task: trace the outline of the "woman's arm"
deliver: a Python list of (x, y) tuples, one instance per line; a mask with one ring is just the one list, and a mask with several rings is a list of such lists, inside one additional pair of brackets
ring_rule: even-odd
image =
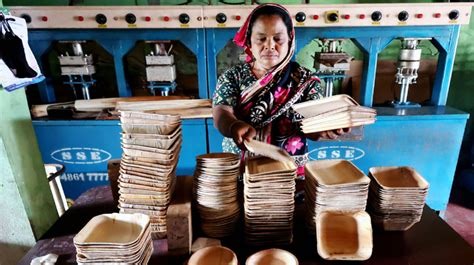
[(256, 134), (256, 130), (251, 126), (243, 121), (240, 120), (235, 117), (233, 109), (231, 106), (221, 105), (214, 105), (213, 110), (214, 125), (219, 131), (220, 133), (226, 137), (232, 138), (239, 148), (243, 149), (243, 140), (251, 140)]

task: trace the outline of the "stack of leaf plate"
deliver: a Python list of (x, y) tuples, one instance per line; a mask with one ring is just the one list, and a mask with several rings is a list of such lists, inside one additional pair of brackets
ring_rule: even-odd
[(316, 100), (306, 101), (306, 102), (295, 104), (292, 108), (304, 118), (301, 121), (301, 129), (306, 134), (324, 131), (359, 126), (375, 123), (376, 110), (371, 108), (361, 106), (353, 99), (350, 96), (341, 94)]
[(244, 201), (246, 242), (251, 245), (280, 245), (291, 244), (293, 237), (293, 221), (294, 203), (295, 181), (297, 168), (292, 158), (283, 150), (271, 145), (255, 141), (245, 143), (248, 150), (258, 155), (263, 155), (248, 158), (246, 162), (244, 177)]
[(104, 263), (117, 264), (147, 264), (153, 252), (153, 245), (151, 235), (150, 219), (147, 215), (141, 214), (122, 214), (114, 213), (112, 214), (105, 214), (97, 216), (91, 219), (81, 231), (74, 237), (73, 241), (77, 251), (76, 260), (78, 264), (100, 264)]
[(425, 203), (425, 201), (428, 191), (429, 185), (427, 181), (411, 167), (374, 167), (369, 170), (372, 181), (370, 186), (368, 210), (372, 217), (373, 222), (385, 230), (402, 231), (407, 230), (415, 224), (420, 221)]
[(120, 213), (142, 213), (150, 216), (152, 234), (153, 238), (163, 238), (166, 234), (166, 211), (170, 201), (176, 178), (176, 168), (181, 147), (181, 121), (179, 116), (154, 114), (139, 112), (121, 111), (122, 141), (123, 153), (120, 166), (119, 189), (120, 196), (119, 201)]
[(321, 160), (308, 162), (305, 167), (305, 203), (307, 212), (306, 217), (306, 221), (309, 232), (315, 234), (317, 215), (325, 211), (335, 211), (352, 212), (365, 211), (367, 201), (370, 179), (359, 169), (349, 161), (343, 160)]
[(231, 153), (213, 153), (211, 154), (201, 155), (196, 158), (197, 164), (194, 176), (193, 191), (194, 196), (201, 219), (201, 226), (204, 233), (210, 237), (223, 237), (232, 235), (239, 220), (240, 212), (240, 206), (238, 200), (238, 195), (237, 182), (240, 172), (240, 160), (239, 156)]

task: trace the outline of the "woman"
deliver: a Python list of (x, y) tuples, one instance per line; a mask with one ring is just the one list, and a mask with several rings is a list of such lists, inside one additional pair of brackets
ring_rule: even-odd
[(265, 4), (255, 8), (246, 21), (234, 37), (234, 42), (245, 49), (248, 61), (244, 64), (235, 66), (228, 70), (219, 78), (213, 100), (213, 114), (215, 126), (225, 137), (223, 144), (223, 151), (237, 153), (243, 148), (243, 141), (253, 138), (276, 145), (284, 149), (294, 158), (298, 168), (298, 175), (304, 175), (304, 165), (308, 159), (306, 137), (315, 140), (323, 138), (336, 139), (344, 130), (328, 131), (305, 136), (300, 130), (296, 121), (300, 117), (290, 108), (293, 104), (322, 97), (319, 78), (312, 75), (310, 71), (297, 63), (290, 61), (294, 54), (295, 48), (295, 39), (293, 23), (287, 10), (282, 6), (275, 4)]

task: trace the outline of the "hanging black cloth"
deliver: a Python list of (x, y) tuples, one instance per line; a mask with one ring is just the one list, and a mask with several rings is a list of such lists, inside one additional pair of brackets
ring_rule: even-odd
[(24, 48), (22, 41), (13, 31), (10, 26), (8, 22), (15, 19), (9, 18), (5, 18), (4, 14), (0, 14), (0, 57), (5, 63), (12, 71), (15, 76), (19, 78), (32, 78), (37, 76), (37, 72), (31, 68), (28, 64), (25, 53)]

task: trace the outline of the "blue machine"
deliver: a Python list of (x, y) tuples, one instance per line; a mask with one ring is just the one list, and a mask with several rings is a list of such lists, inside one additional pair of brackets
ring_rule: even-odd
[[(341, 38), (350, 39), (364, 52), (364, 68), (361, 83), (360, 104), (372, 107), (378, 54), (395, 38), (431, 38), (439, 53), (436, 77), (429, 105), (416, 108), (377, 107), (377, 123), (364, 127), (362, 140), (344, 141), (322, 141), (309, 143), (310, 159), (350, 159), (366, 174), (371, 166), (412, 166), (431, 183), (427, 201), (434, 210), (445, 210), (448, 201), (465, 126), (468, 114), (445, 106), (447, 97), (460, 26), (469, 22), (470, 6), (462, 3), (452, 4), (441, 4), (296, 5), (288, 6), (295, 19), (297, 42), (297, 52), (306, 44), (316, 38)], [(39, 58), (47, 52), (54, 40), (95, 40), (112, 55), (114, 59), (119, 96), (132, 96), (127, 83), (122, 62), (125, 55), (138, 40), (180, 40), (196, 55), (198, 64), (199, 98), (212, 98), (217, 78), (217, 55), (233, 36), (251, 10), (251, 6), (207, 6), (192, 8), (190, 27), (183, 23), (170, 27), (161, 20), (155, 24), (144, 23), (162, 16), (177, 20), (192, 7), (160, 7), (171, 10), (160, 10), (156, 7), (121, 7), (99, 10), (111, 18), (108, 31), (93, 21), (97, 10), (89, 9), (86, 17), (87, 27), (80, 30), (69, 21), (58, 27), (43, 19), (45, 10), (10, 9), (15, 15), (30, 14), (33, 22), (30, 26), (30, 43), (35, 54)], [(63, 183), (67, 196), (74, 198), (86, 189), (107, 182), (106, 161), (110, 158), (119, 158), (121, 153), (119, 136), (120, 128), (117, 121), (33, 121), (44, 162), (64, 163), (67, 168)], [(194, 169), (196, 155), (208, 152), (221, 152), (222, 135), (213, 127), (212, 119), (183, 121), (183, 145), (178, 166), (178, 174), (191, 174)], [(43, 102), (55, 102), (51, 83), (45, 82), (40, 90)], [(138, 17), (136, 25), (124, 23), (125, 8)], [(62, 12), (65, 18), (78, 15), (77, 9), (74, 13)], [(408, 17), (403, 22), (400, 15), (402, 10), (407, 10)]]
[[(296, 27), (297, 48), (296, 53), (306, 44), (315, 39), (351, 39), (364, 54), (364, 68), (361, 82), (360, 105), (372, 107), (378, 54), (388, 46), (391, 41), (397, 38), (431, 38), (439, 53), (436, 77), (429, 105), (415, 108), (374, 107), (377, 111), (377, 123), (364, 127), (362, 140), (340, 141), (321, 141), (309, 143), (309, 160), (336, 159), (345, 159), (353, 161), (366, 174), (371, 166), (412, 166), (431, 184), (427, 200), (428, 205), (437, 211), (446, 209), (450, 193), (468, 114), (446, 106), (453, 63), (461, 25), (429, 25), (409, 26), (405, 23), (386, 26), (374, 23), (375, 26), (348, 26), (344, 27), (332, 26), (326, 27), (318, 25), (312, 27), (296, 21)], [(217, 55), (234, 35), (237, 29), (207, 28), (207, 42), (213, 44), (208, 46), (210, 95), (213, 95), (217, 79)], [(209, 119), (208, 124), (210, 152), (222, 151), (221, 141), (222, 137)], [(305, 12), (310, 15), (313, 7), (304, 9), (297, 7), (291, 9), (299, 9), (300, 13), (294, 12), (295, 14), (306, 17)], [(349, 13), (345, 10), (337, 14)], [(369, 7), (373, 10), (379, 7)]]
[[(68, 121), (54, 121), (34, 121), (33, 125), (39, 142), (39, 146), (45, 163), (60, 163), (66, 166), (66, 172), (60, 177), (63, 187), (68, 198), (76, 198), (83, 192), (92, 187), (100, 185), (108, 185), (107, 164), (108, 159), (121, 157), (120, 136), (121, 128), (118, 121), (72, 120)], [(204, 120), (184, 120), (182, 124), (182, 151), (180, 155), (177, 171), (177, 175), (189, 175), (194, 173), (196, 156), (207, 152), (207, 140)]]
[[(41, 68), (45, 70), (44, 59), (52, 49), (55, 42), (67, 40), (93, 40), (113, 56), (118, 96), (123, 97), (132, 97), (132, 91), (127, 79), (124, 65), (125, 57), (139, 41), (153, 41), (168, 40), (179, 41), (184, 45), (196, 56), (197, 65), (198, 94), (199, 98), (208, 98), (205, 41), (205, 32), (197, 18), (201, 15), (201, 7), (183, 9), (179, 7), (151, 7), (119, 7), (98, 7), (93, 9), (77, 7), (37, 7), (31, 9), (11, 7), (11, 13), (29, 20), (29, 43)], [(121, 129), (118, 120), (34, 120), (33, 124), (44, 163), (60, 163), (66, 166), (66, 171), (61, 177), (63, 187), (67, 198), (75, 199), (84, 191), (95, 186), (108, 184), (107, 161), (112, 158), (116, 159), (121, 157), (120, 135)], [(205, 119), (184, 120), (182, 126), (183, 142), (177, 172), (178, 176), (193, 174), (196, 156), (208, 152)], [(46, 81), (38, 85), (42, 103), (56, 102), (52, 77), (47, 77)], [(134, 23), (128, 23), (132, 14)], [(164, 23), (173, 18), (169, 25)]]

